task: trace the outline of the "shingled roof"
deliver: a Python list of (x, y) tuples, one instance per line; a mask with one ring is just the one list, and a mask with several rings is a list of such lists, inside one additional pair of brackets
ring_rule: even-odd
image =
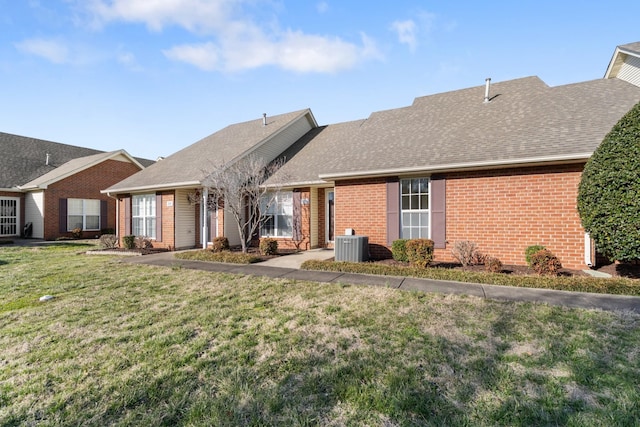
[[(263, 125), (263, 118), (227, 126), (219, 131), (208, 136), (103, 191), (109, 193), (126, 192), (138, 190), (186, 187), (200, 185), (205, 175), (205, 171), (210, 171), (217, 167), (232, 162), (256, 149), (269, 140), (285, 130), (294, 122), (306, 116), (312, 118), (310, 109), (306, 109), (279, 115), (267, 117), (267, 126)], [(318, 126), (313, 118), (313, 128)]]
[[(0, 178), (0, 188), (16, 190), (20, 186), (53, 171), (64, 164), (74, 159), (105, 153), (104, 151), (64, 144), (55, 142), (0, 132)], [(145, 166), (152, 164), (151, 160), (136, 158), (138, 162)]]
[(492, 84), (490, 92), (490, 102), (484, 103), (485, 85), (417, 98), (412, 106), (373, 113), (367, 120), (346, 124), (330, 125), (310, 138), (266, 184), (282, 183), (286, 176), (286, 183), (308, 182), (363, 176), (379, 176), (493, 167), (563, 161), (583, 161), (588, 158), (616, 122), (640, 100), (640, 88), (617, 79), (603, 79), (563, 86), (549, 87), (537, 77), (528, 77)]

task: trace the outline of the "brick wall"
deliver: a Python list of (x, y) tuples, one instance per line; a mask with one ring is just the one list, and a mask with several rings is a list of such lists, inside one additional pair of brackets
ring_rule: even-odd
[[(156, 197), (156, 210), (161, 209), (162, 227), (162, 234), (159, 239), (151, 241), (154, 248), (158, 248), (175, 249), (175, 190), (153, 193), (161, 195), (161, 207), (157, 203), (158, 199)], [(118, 223), (119, 227), (117, 232), (122, 246), (122, 237), (126, 235), (125, 203), (128, 201), (130, 204), (132, 195), (124, 195), (122, 194), (118, 196)]]
[(386, 181), (383, 177), (378, 179), (352, 180), (337, 182), (335, 188), (335, 236), (343, 235), (346, 228), (353, 228), (356, 235), (368, 236), (370, 255), (374, 258), (387, 258), (391, 256), (391, 251), (386, 245), (387, 234), (386, 225)]
[[(115, 229), (116, 207), (115, 200), (99, 192), (141, 170), (137, 166), (129, 162), (123, 162), (115, 160), (107, 160), (50, 185), (45, 191), (44, 200), (44, 209), (45, 213), (44, 224), (44, 239), (50, 240), (63, 236), (71, 236), (71, 233), (61, 233), (59, 225), (59, 199), (64, 198), (97, 199), (107, 201), (107, 224), (101, 224), (101, 229), (110, 228)], [(100, 232), (84, 232), (84, 237), (93, 237)]]
[(584, 248), (584, 233), (576, 207), (577, 191), (584, 164), (450, 174), (446, 178), (446, 194), (447, 250), (436, 250), (436, 258), (442, 260), (453, 260), (449, 252), (457, 240), (471, 240), (477, 243), (482, 252), (497, 257), (506, 264), (524, 264), (524, 250), (529, 245), (542, 244), (559, 257), (563, 265), (568, 268), (586, 268), (583, 258)]
[[(310, 203), (308, 204), (301, 204), (300, 208), (301, 216), (301, 231), (300, 229), (302, 240), (300, 241), (293, 241), (292, 238), (275, 238), (278, 242), (278, 248), (281, 249), (293, 250), (295, 249), (306, 250), (310, 249), (311, 216), (310, 211)], [(309, 187), (304, 189), (298, 189), (295, 191), (300, 191), (300, 195), (301, 199), (310, 200), (310, 191)]]

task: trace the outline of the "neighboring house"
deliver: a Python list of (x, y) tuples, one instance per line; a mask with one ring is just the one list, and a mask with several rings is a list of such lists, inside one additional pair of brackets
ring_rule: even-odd
[(255, 156), (270, 162), (317, 125), (311, 111), (309, 109), (262, 118), (229, 126), (185, 148), (128, 178), (103, 190), (107, 194), (118, 199), (118, 236), (130, 235), (145, 236), (152, 240), (154, 246), (175, 249), (205, 246), (217, 236), (225, 236), (233, 246), (241, 243), (235, 222), (226, 220), (224, 210), (209, 209), (208, 204), (201, 202), (209, 199), (203, 185), (207, 172), (229, 165), (246, 156)]
[(81, 228), (83, 237), (93, 237), (108, 229), (116, 229), (115, 201), (99, 191), (104, 188), (122, 180), (154, 162), (142, 159), (134, 159), (124, 150), (106, 152), (4, 133), (0, 133), (0, 149), (3, 154), (0, 158), (0, 237), (22, 236), (27, 225), (29, 237), (51, 240), (60, 237), (70, 237), (74, 228)]
[(392, 242), (399, 238), (429, 237), (435, 241), (437, 260), (452, 261), (451, 250), (457, 240), (474, 240), (482, 252), (510, 264), (523, 264), (525, 247), (535, 244), (545, 245), (569, 268), (581, 268), (593, 262), (591, 242), (581, 226), (576, 207), (577, 190), (584, 165), (614, 124), (640, 100), (640, 42), (618, 47), (603, 79), (555, 87), (550, 87), (535, 76), (416, 98), (411, 106), (373, 113), (367, 119), (318, 127), (309, 110), (272, 117), (266, 126), (259, 120), (232, 125), (105, 190), (119, 200), (119, 234), (149, 235), (157, 241), (153, 245), (177, 248), (205, 245), (217, 235), (226, 235), (232, 244), (239, 244), (237, 233), (224, 218), (224, 212), (208, 212), (204, 205), (190, 203), (190, 196), (207, 197), (202, 184), (205, 172), (250, 154), (268, 151), (267, 161), (281, 157), (287, 161), (264, 185), (280, 189), (277, 204), (264, 213), (270, 218), (260, 235), (279, 238), (280, 247), (332, 247), (335, 236), (350, 230), (369, 237), (369, 251), (374, 258), (390, 257)]

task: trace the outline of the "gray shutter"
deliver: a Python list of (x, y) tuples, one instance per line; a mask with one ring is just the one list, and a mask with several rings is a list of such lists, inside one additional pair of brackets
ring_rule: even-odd
[(302, 222), (301, 199), (301, 191), (294, 191), (293, 194), (293, 229), (292, 238), (294, 241), (298, 241), (302, 240)]
[(400, 185), (399, 180), (396, 176), (395, 178), (389, 178), (386, 183), (387, 203), (386, 211), (387, 209), (387, 245), (391, 246), (394, 241), (400, 238)]
[(446, 183), (444, 177), (434, 177), (431, 178), (431, 237), (434, 242), (434, 247), (439, 249), (446, 248)]
[(156, 218), (155, 216), (156, 222), (156, 236), (155, 240), (158, 241), (162, 241), (162, 195), (160, 194), (156, 194)]
[(60, 198), (59, 201), (59, 232), (61, 233), (65, 233), (68, 231), (67, 228), (67, 199), (65, 198)]
[(108, 202), (105, 200), (101, 200), (100, 203), (100, 229), (104, 229), (108, 228)]
[(131, 196), (123, 198), (124, 204), (124, 220), (125, 224), (124, 231), (124, 235), (131, 235), (132, 229), (132, 220), (131, 216), (132, 204)]

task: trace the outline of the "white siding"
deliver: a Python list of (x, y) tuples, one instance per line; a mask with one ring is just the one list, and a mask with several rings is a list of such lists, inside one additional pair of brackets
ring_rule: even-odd
[(268, 162), (269, 162), (276, 158), (291, 145), (312, 129), (312, 125), (306, 114), (283, 130), (273, 138), (254, 151), (256, 155), (263, 158)]
[(625, 60), (616, 76), (622, 80), (626, 81), (636, 86), (640, 87), (640, 58), (632, 56), (626, 56)]
[(178, 189), (175, 194), (174, 208), (175, 212), (175, 248), (189, 248), (200, 245), (196, 241), (196, 211), (201, 205), (191, 205), (188, 200), (188, 194), (191, 190)]
[(311, 248), (317, 248), (319, 244), (319, 234), (320, 232), (324, 233), (324, 230), (319, 230), (319, 211), (320, 207), (318, 205), (318, 188), (311, 188), (310, 193), (310, 242)]
[(237, 224), (233, 217), (232, 213), (226, 208), (224, 210), (224, 232), (223, 236), (227, 238), (231, 246), (236, 246), (241, 244), (241, 241), (239, 233)]
[(44, 238), (44, 191), (38, 192), (30, 192), (25, 195), (25, 223), (31, 222), (33, 226), (32, 238)]

